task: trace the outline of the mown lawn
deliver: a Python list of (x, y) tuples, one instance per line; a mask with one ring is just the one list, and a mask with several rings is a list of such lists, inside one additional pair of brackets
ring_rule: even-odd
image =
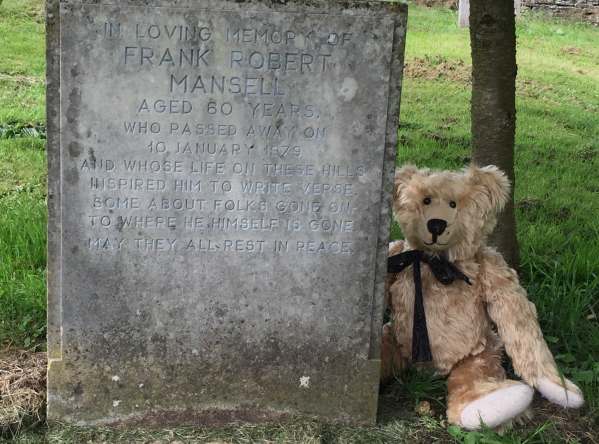
[[(599, 89), (599, 30), (591, 26), (526, 15), (518, 21), (518, 114), (516, 170), (517, 176), (516, 199), (523, 282), (537, 306), (543, 329), (563, 372), (583, 387), (588, 403), (580, 412), (560, 412), (539, 399), (535, 405), (536, 417), (500, 435), (493, 432), (466, 433), (444, 424), (444, 381), (412, 371), (382, 395), (380, 425), (373, 428), (350, 428), (303, 421), (273, 426), (244, 426), (213, 430), (183, 429), (148, 432), (74, 429), (69, 427), (37, 428), (22, 431), (15, 438), (17, 442), (220, 442), (381, 442), (438, 442), (497, 443), (598, 442), (599, 418), (599, 224)], [(40, 0), (0, 0), (0, 344), (16, 347), (44, 349), (45, 330), (45, 233), (44, 38), (43, 16)], [(422, 166), (458, 169), (469, 162), (470, 138), (469, 131), (470, 63), (468, 31), (455, 27), (455, 12), (411, 6), (410, 11), (398, 163), (414, 162)], [(421, 401), (429, 401), (434, 414), (419, 416), (413, 409)]]
[(43, 343), (45, 336), (45, 235), (46, 214), (45, 201), (46, 179), (44, 124), (45, 119), (44, 76), (45, 65), (44, 22), (41, 1), (6, 0), (0, 3), (0, 344), (29, 347)]

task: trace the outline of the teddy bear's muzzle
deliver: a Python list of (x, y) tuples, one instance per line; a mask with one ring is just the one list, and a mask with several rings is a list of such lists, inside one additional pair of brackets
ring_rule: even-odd
[(432, 242), (433, 244), (437, 242), (437, 237), (441, 235), (445, 231), (447, 227), (447, 221), (440, 219), (430, 219), (427, 223), (427, 227), (428, 231), (432, 234)]
[(427, 223), (427, 228), (431, 234), (439, 236), (440, 235), (444, 232), (447, 226), (447, 222), (445, 220), (439, 219), (430, 219)]

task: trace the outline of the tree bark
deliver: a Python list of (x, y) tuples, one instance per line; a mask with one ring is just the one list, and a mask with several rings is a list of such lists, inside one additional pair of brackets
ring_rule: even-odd
[(514, 207), (514, 150), (516, 115), (515, 104), (515, 83), (517, 72), (514, 0), (470, 0), (470, 29), (472, 60), (472, 94), (471, 111), (473, 155), (473, 162), (482, 166), (492, 164), (502, 169), (512, 181), (512, 193), (510, 201), (499, 218), (497, 227), (491, 238), (491, 244), (497, 247), (511, 266), (518, 268), (518, 248)]

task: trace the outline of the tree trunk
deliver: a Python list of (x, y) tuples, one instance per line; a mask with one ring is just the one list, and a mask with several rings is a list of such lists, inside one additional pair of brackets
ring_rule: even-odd
[(470, 27), (473, 73), (471, 112), (473, 155), (473, 162), (482, 166), (492, 164), (502, 169), (512, 181), (512, 196), (506, 208), (499, 218), (497, 227), (491, 238), (491, 244), (496, 246), (510, 265), (517, 269), (518, 263), (518, 249), (513, 198), (514, 178), (514, 146), (516, 117), (515, 102), (515, 82), (517, 73), (514, 0), (470, 0)]

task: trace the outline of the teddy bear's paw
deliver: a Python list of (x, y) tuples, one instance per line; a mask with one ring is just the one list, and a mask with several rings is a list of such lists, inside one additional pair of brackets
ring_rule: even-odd
[(514, 383), (500, 388), (488, 394), (481, 397), (466, 405), (461, 414), (461, 426), (467, 429), (472, 430), (479, 429), (483, 423), (489, 427), (494, 428), (503, 424), (522, 414), (528, 407), (532, 400), (534, 391), (530, 386), (515, 381)]
[(554, 403), (566, 408), (580, 408), (584, 403), (584, 398), (579, 388), (568, 380), (564, 378), (565, 385), (551, 381), (549, 378), (544, 377), (537, 380), (536, 387), (543, 397)]

